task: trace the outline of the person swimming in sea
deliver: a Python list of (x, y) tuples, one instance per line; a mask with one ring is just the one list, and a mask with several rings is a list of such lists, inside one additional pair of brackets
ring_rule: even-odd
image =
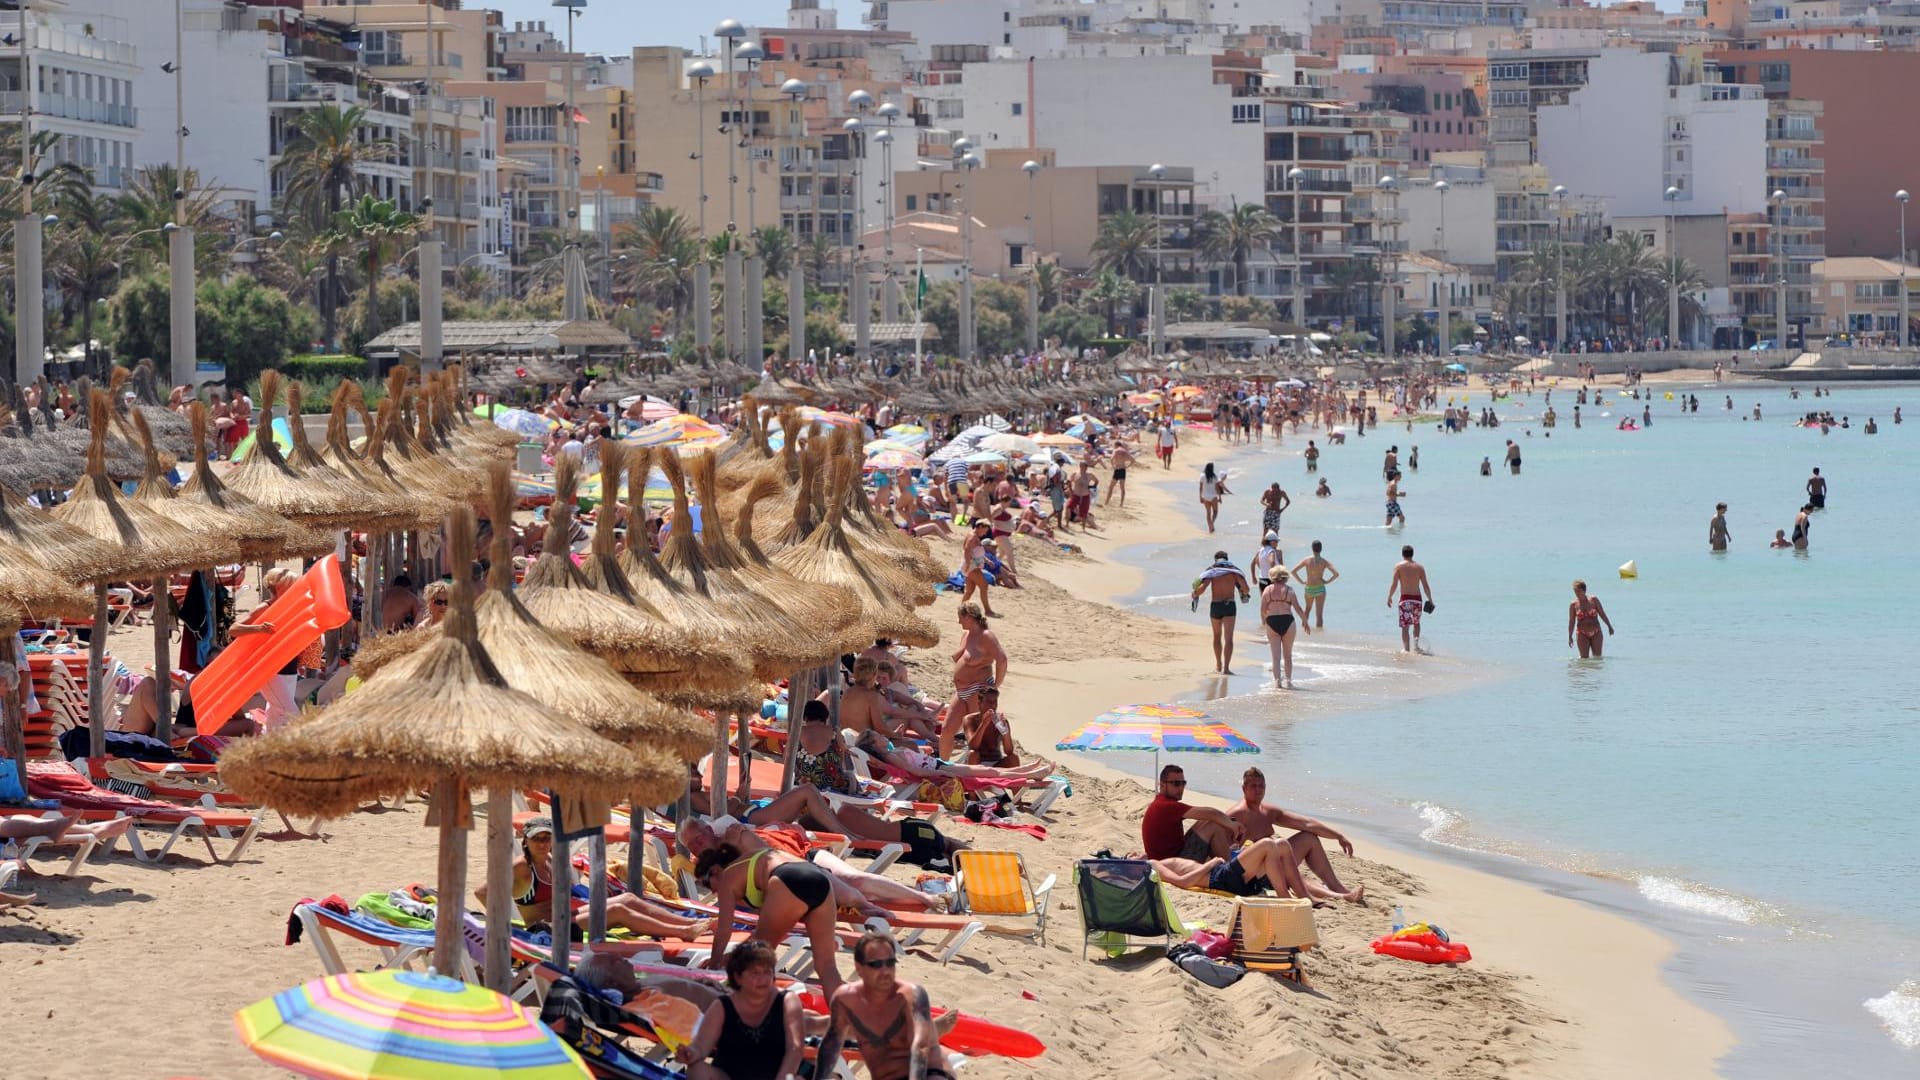
[(1406, 519), (1398, 501), (1401, 494), (1398, 485), (1401, 474), (1396, 471), (1389, 475), (1385, 492), (1385, 526), (1391, 526), (1397, 517), (1404, 526)]
[(1323, 498), (1329, 497), (1333, 494), (1326, 478), (1321, 478), (1315, 492), (1315, 496)]

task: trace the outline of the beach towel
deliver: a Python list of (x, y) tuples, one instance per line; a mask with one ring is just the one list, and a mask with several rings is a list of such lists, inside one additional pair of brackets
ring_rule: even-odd
[(1047, 832), (1044, 826), (1019, 823), (1001, 820), (984, 820), (976, 821), (966, 818), (957, 818), (953, 820), (964, 822), (968, 824), (997, 828), (1022, 833), (1044, 841), (1047, 837)]

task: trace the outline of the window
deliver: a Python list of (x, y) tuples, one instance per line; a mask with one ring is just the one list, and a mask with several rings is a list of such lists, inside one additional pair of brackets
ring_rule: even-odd
[(1262, 118), (1262, 105), (1257, 102), (1254, 103), (1234, 103), (1231, 107), (1231, 123), (1259, 123)]
[(911, 194), (905, 195), (905, 208), (907, 212), (915, 212), (917, 209), (918, 196)]
[(1019, 102), (1014, 102), (1011, 106), (1011, 115), (1017, 117), (1023, 115), (1023, 103)]
[(1008, 247), (1008, 266), (1013, 267), (1018, 267), (1026, 265), (1025, 258), (1025, 245), (1011, 243)]

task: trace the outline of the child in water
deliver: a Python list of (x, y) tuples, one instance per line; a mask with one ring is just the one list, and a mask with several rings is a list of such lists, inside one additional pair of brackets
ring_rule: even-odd
[(1491, 476), (1491, 465), (1489, 457), (1484, 457), (1480, 467), (1480, 476)]
[(1330, 497), (1332, 493), (1327, 480), (1322, 477), (1315, 492), (1316, 497)]
[(1779, 529), (1769, 546), (1771, 548), (1786, 548), (1791, 547), (1791, 543), (1788, 539), (1784, 529)]

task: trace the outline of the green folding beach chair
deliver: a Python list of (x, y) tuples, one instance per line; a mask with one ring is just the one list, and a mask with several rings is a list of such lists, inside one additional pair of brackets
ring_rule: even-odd
[(1082, 859), (1077, 862), (1074, 874), (1084, 932), (1083, 958), (1087, 957), (1089, 948), (1097, 943), (1113, 958), (1136, 946), (1132, 938), (1160, 938), (1161, 948), (1170, 948), (1175, 937), (1187, 933), (1148, 861), (1142, 860), (1107, 859)]

